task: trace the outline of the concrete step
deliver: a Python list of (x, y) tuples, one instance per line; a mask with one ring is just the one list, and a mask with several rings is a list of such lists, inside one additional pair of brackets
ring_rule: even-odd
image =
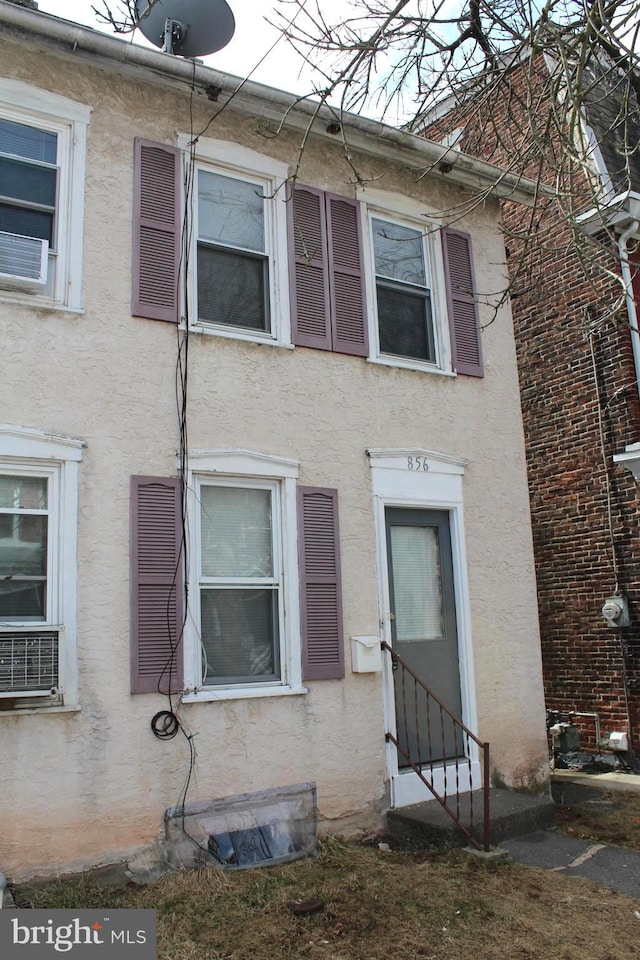
[[(467, 846), (468, 839), (435, 799), (406, 807), (392, 809), (387, 812), (388, 833), (400, 843), (413, 847), (436, 847)], [(537, 796), (501, 789), (490, 789), (490, 830), (491, 844), (495, 845), (505, 840), (550, 827), (554, 824), (555, 806), (550, 795)], [(482, 843), (482, 793), (474, 792), (473, 797), (474, 836)], [(466, 825), (470, 817), (471, 796), (468, 792), (460, 796), (460, 817)], [(452, 802), (455, 810), (455, 796)]]

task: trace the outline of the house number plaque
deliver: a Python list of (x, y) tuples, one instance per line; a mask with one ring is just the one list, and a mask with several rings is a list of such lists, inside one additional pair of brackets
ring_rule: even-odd
[(419, 471), (423, 472), (428, 471), (429, 468), (427, 459), (423, 456), (407, 456), (407, 468), (411, 471)]

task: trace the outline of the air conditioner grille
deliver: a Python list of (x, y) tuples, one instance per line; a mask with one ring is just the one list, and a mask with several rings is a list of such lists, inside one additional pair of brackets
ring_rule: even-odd
[(0, 274), (38, 283), (44, 283), (46, 276), (46, 257), (48, 245), (44, 240), (0, 231)]
[(17, 693), (34, 691), (47, 691), (58, 686), (58, 665), (59, 639), (58, 632), (49, 632), (0, 634), (0, 693)]

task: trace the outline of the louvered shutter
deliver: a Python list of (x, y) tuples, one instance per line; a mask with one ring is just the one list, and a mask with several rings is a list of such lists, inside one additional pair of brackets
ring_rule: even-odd
[(442, 230), (445, 271), (454, 369), (460, 374), (480, 377), (484, 375), (482, 358), (481, 335), (477, 302), (475, 291), (471, 239), (468, 234), (448, 228)]
[(134, 211), (133, 216), (132, 315), (177, 323), (179, 302), (178, 285), (181, 222), (180, 213), (179, 157), (177, 148), (136, 138), (134, 144)]
[(303, 680), (337, 679), (344, 677), (344, 650), (343, 641), (337, 491), (332, 489), (300, 487), (298, 491), (298, 515), (299, 533), (302, 657)]
[(324, 209), (324, 196), (321, 191), (308, 187), (298, 186), (293, 191), (293, 264), (294, 287), (292, 327), (293, 331), (293, 341), (296, 345), (331, 350), (331, 329), (329, 309), (330, 302), (327, 258), (326, 225)]
[(182, 688), (182, 654), (183, 588), (181, 544), (181, 488), (179, 478), (131, 477), (131, 689), (133, 693), (156, 692), (176, 692)]
[(334, 351), (357, 356), (368, 356), (368, 343), (364, 289), (364, 275), (358, 202), (349, 199), (326, 194), (326, 206), (332, 327), (332, 342)]

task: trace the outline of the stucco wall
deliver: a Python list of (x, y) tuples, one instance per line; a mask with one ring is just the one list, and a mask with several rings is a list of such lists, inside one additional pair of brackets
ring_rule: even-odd
[[(80, 471), (78, 629), (79, 712), (53, 715), (0, 715), (3, 749), (0, 830), (0, 867), (16, 876), (109, 861), (156, 838), (164, 809), (177, 802), (188, 769), (189, 749), (183, 736), (165, 743), (153, 738), (148, 722), (166, 704), (162, 696), (129, 694), (129, 475), (175, 475), (178, 428), (175, 401), (176, 332), (170, 324), (130, 317), (133, 138), (137, 135), (171, 144), (188, 129), (188, 97), (104, 71), (99, 64), (27, 50), (3, 36), (0, 55), (5, 73), (92, 106), (85, 189), (84, 315), (0, 303), (3, 420), (82, 438), (86, 443)], [(300, 460), (300, 484), (339, 488), (345, 636), (378, 633), (378, 577), (368, 447), (422, 448), (468, 459), (463, 485), (475, 685), (480, 736), (491, 741), (494, 768), (507, 783), (529, 787), (541, 774), (546, 759), (536, 605), (522, 431), (510, 314), (504, 306), (483, 332), (485, 378), (448, 377), (376, 365), (345, 355), (301, 348), (290, 350), (200, 334), (190, 337), (189, 445), (193, 448), (242, 448)], [(195, 738), (197, 762), (188, 800), (214, 798), (308, 780), (316, 781), (322, 829), (339, 829), (342, 821), (373, 829), (388, 799), (380, 674), (353, 675), (348, 652), (345, 680), (309, 683), (307, 695), (186, 705), (182, 714)], [(486, 201), (458, 223), (473, 238), (478, 286), (484, 294), (504, 288), (504, 252), (495, 202)], [(394, 190), (432, 209), (449, 208), (465, 198), (461, 191), (369, 157), (354, 157), (359, 172), (380, 190)], [(259, 121), (227, 109), (209, 129), (212, 138), (235, 141), (290, 163), (296, 156), (300, 136), (285, 132), (273, 140), (259, 134)], [(310, 139), (302, 158), (301, 181), (353, 197), (352, 174), (337, 145)], [(194, 99), (194, 129), (204, 128), (216, 106), (199, 96)], [(493, 311), (483, 304), (482, 319), (487, 324)]]

